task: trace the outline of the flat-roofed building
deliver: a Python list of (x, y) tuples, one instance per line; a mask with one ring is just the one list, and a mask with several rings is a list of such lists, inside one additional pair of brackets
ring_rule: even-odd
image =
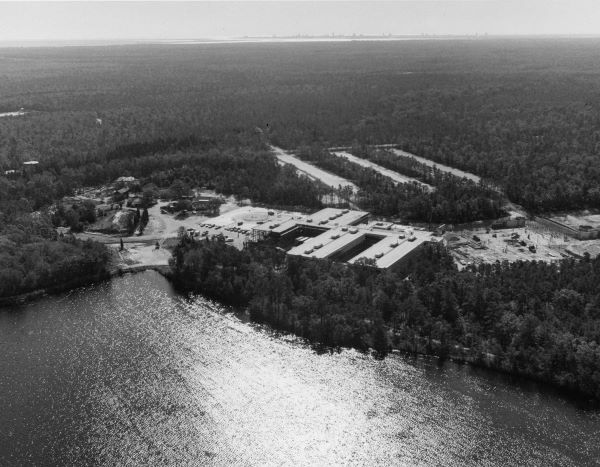
[(348, 251), (365, 240), (365, 231), (359, 231), (353, 228), (351, 233), (348, 229), (339, 228), (326, 231), (315, 237), (309, 238), (301, 244), (288, 251), (288, 254), (317, 258), (322, 259), (329, 258), (335, 255), (339, 255)]
[(334, 228), (348, 226), (353, 226), (367, 221), (369, 217), (369, 213), (364, 211), (351, 210), (347, 209), (326, 208), (310, 215), (288, 215), (280, 214), (271, 218), (262, 224), (256, 225), (254, 229), (260, 234), (272, 234), (278, 236), (283, 236), (297, 230), (306, 229), (316, 230), (316, 233)]
[[(296, 232), (300, 235), (295, 240), (300, 243), (288, 250), (289, 255), (320, 259), (329, 259), (353, 264), (364, 258), (374, 262), (376, 267), (384, 269), (395, 267), (405, 262), (426, 243), (441, 241), (430, 232), (388, 222), (378, 222), (360, 225), (360, 223), (368, 220), (369, 214), (362, 211), (339, 210), (327, 208), (303, 219), (291, 219), (275, 227), (267, 226), (274, 234), (282, 236)], [(305, 235), (307, 229), (314, 229), (313, 235)]]
[(435, 242), (439, 240), (432, 236), (430, 232), (423, 232), (419, 231), (410, 236), (402, 239), (395, 235), (390, 235), (380, 241), (368, 249), (354, 257), (349, 261), (352, 265), (361, 258), (374, 259), (377, 267), (383, 269), (387, 269), (401, 264), (405, 262), (427, 242)]
[(330, 208), (326, 208), (307, 217), (306, 222), (315, 225), (326, 225), (330, 227), (345, 226), (353, 226), (367, 222), (370, 216), (368, 212), (355, 210)]

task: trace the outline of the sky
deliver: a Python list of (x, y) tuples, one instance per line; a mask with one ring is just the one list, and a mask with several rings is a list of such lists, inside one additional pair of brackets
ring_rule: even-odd
[(237, 38), (246, 36), (347, 35), (476, 35), (600, 35), (600, 0), (461, 0), (315, 1), (232, 1), (217, 0), (209, 2), (145, 1), (124, 2), (116, 1), (94, 2), (0, 2), (0, 41), (155, 40), (218, 38)]

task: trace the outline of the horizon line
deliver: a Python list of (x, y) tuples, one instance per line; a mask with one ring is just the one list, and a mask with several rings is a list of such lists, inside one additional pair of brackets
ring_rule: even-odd
[(260, 43), (289, 43), (312, 42), (372, 42), (376, 41), (387, 42), (407, 40), (455, 40), (467, 39), (471, 40), (504, 39), (599, 39), (600, 33), (594, 34), (569, 33), (553, 34), (539, 34), (535, 33), (521, 34), (492, 34), (482, 33), (460, 34), (354, 34), (346, 35), (342, 34), (304, 35), (280, 35), (237, 36), (227, 37), (220, 36), (188, 38), (88, 38), (36, 39), (20, 39), (0, 40), (0, 46), (31, 47), (89, 46), (114, 45), (192, 45)]

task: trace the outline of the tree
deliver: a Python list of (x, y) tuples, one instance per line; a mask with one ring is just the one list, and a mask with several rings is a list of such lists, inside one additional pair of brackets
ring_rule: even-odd
[(360, 257), (355, 262), (356, 265), (368, 267), (375, 267), (377, 266), (377, 262), (374, 258)]
[(71, 229), (72, 231), (77, 232), (81, 230), (80, 220), (78, 212), (72, 209), (69, 209), (65, 214), (65, 219), (67, 224)]
[(384, 358), (387, 354), (389, 350), (389, 345), (386, 328), (381, 320), (378, 320), (375, 326), (373, 337), (373, 347), (375, 351), (378, 358)]
[(174, 181), (170, 187), (170, 190), (174, 199), (177, 199), (188, 194), (189, 190), (189, 188), (182, 180), (178, 179)]
[(142, 201), (141, 199), (142, 207), (147, 208), (151, 206), (153, 204), (154, 200), (154, 190), (148, 189), (149, 188), (144, 188), (142, 195)]
[(149, 221), (149, 214), (147, 208), (144, 208), (142, 213), (140, 221), (141, 225), (145, 228), (147, 225)]

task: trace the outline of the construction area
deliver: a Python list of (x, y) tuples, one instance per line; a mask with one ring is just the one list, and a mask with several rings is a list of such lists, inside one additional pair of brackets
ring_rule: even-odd
[(449, 232), (445, 233), (443, 241), (456, 261), (459, 268), (469, 265), (507, 261), (538, 261), (551, 262), (570, 257), (579, 259), (584, 258), (588, 253), (592, 258), (600, 254), (600, 239), (584, 241), (568, 236), (556, 229), (534, 220), (526, 222), (524, 227), (494, 230), (486, 228)]

